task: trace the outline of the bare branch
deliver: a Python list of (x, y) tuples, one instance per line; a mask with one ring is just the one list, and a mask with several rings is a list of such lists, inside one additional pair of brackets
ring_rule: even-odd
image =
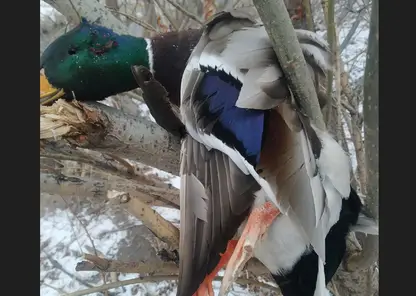
[(178, 29), (178, 27), (172, 18), (166, 10), (161, 4), (159, 0), (154, 0), (154, 1), (158, 6), (166, 18), (175, 30), (176, 32)]
[(64, 290), (53, 286), (41, 281), (41, 285), (43, 285), (50, 288), (54, 290), (60, 294), (65, 294), (66, 292)]
[(184, 8), (178, 4), (174, 2), (171, 0), (166, 0), (166, 2), (167, 2), (183, 13), (185, 15), (191, 19), (195, 21), (201, 25), (203, 25), (204, 22), (197, 16), (192, 13), (188, 11)]
[(176, 280), (178, 276), (174, 275), (161, 275), (159, 276), (153, 276), (141, 277), (134, 279), (127, 280), (115, 282), (100, 286), (74, 292), (72, 293), (62, 295), (64, 296), (79, 296), (86, 295), (107, 290), (129, 285), (148, 282), (158, 282), (166, 280)]
[(116, 10), (115, 10), (112, 8), (108, 7), (108, 9), (114, 13), (122, 15), (128, 18), (129, 19), (133, 22), (137, 24), (150, 31), (154, 32), (158, 32), (158, 29), (157, 29), (150, 24), (142, 20), (141, 20), (130, 14), (124, 13), (120, 11)]
[[(342, 107), (343, 107), (347, 110), (348, 110), (350, 114), (356, 114), (357, 112), (357, 110), (352, 107), (348, 102), (341, 98), (341, 103)], [(333, 107), (337, 107), (337, 103), (333, 101), (332, 103)]]
[[(115, 288), (139, 283), (150, 282), (156, 282), (173, 280), (177, 280), (178, 275), (159, 275), (161, 276), (156, 276), (138, 277), (140, 278), (116, 282), (101, 286), (79, 291), (73, 293), (67, 294), (62, 295), (64, 296), (79, 296), (86, 295), (106, 290)], [(266, 288), (272, 291), (278, 292), (281, 290), (274, 286), (264, 283), (248, 279), (237, 279), (236, 283), (243, 285), (254, 285), (259, 287)], [(215, 277), (213, 281), (221, 281), (223, 277)]]
[(84, 259), (88, 261), (82, 261), (78, 263), (75, 268), (76, 271), (94, 271), (115, 272), (128, 273), (151, 274), (161, 274), (159, 273), (168, 274), (177, 273), (179, 267), (173, 262), (166, 262), (160, 261), (148, 263), (136, 262), (124, 262), (116, 260), (107, 259), (89, 254), (84, 254)]
[(349, 44), (357, 29), (358, 28), (362, 18), (362, 11), (360, 11), (360, 12), (357, 16), (357, 17), (347, 35), (343, 41), (342, 42), (340, 48), (340, 55), (343, 51)]
[(45, 150), (59, 152), (55, 147), (63, 146), (55, 141), (60, 139), (78, 147), (91, 149), (105, 153), (109, 153), (161, 169), (170, 173), (177, 174), (179, 169), (179, 159), (180, 143), (179, 138), (173, 136), (154, 123), (142, 118), (129, 116), (118, 110), (99, 103), (84, 103), (74, 102), (68, 103), (63, 100), (59, 100), (51, 106), (41, 106), (41, 142), (42, 146), (41, 153)]
[(110, 200), (117, 199), (122, 207), (124, 208), (131, 214), (140, 220), (154, 235), (174, 249), (177, 250), (179, 249), (179, 229), (170, 222), (165, 219), (148, 205), (144, 202), (140, 200), (142, 193), (137, 193), (135, 198), (130, 198), (129, 194), (122, 192), (114, 191), (110, 191), (108, 195)]
[(71, 197), (75, 196), (82, 197), (93, 197), (103, 201), (107, 200), (107, 192), (110, 190), (114, 190), (122, 192), (128, 192), (132, 198), (138, 198), (143, 202), (149, 205), (173, 207), (174, 208), (179, 209), (179, 196), (176, 189), (166, 189), (145, 185), (136, 184), (129, 181), (123, 180), (113, 182), (109, 182), (107, 178), (101, 180), (67, 176), (61, 173), (57, 173), (53, 174), (40, 172), (40, 177), (41, 191), (51, 194), (56, 194), (67, 197)]
[(287, 10), (283, 0), (272, 1), (262, 0), (252, 0), (264, 24), (272, 43), (278, 59), (283, 71), (294, 96), (301, 105), (302, 109), (306, 114), (318, 128), (325, 130), (325, 124), (323, 119), (314, 85), (308, 71), (307, 66)]
[(115, 13), (115, 12), (119, 10), (119, 8), (117, 0), (105, 0), (105, 6), (108, 8), (113, 10), (113, 14), (117, 19), (121, 19), (118, 17), (120, 16)]
[[(166, 262), (159, 260), (151, 260), (151, 263), (135, 262), (126, 262), (108, 259), (88, 254), (83, 254), (86, 261), (82, 261), (76, 265), (76, 271), (97, 271), (114, 272), (129, 273), (152, 274), (177, 274), (179, 269), (177, 264), (171, 261)], [(261, 262), (254, 258), (252, 258), (246, 263), (245, 269), (259, 276), (265, 277), (269, 277), (270, 273)]]
[(76, 280), (83, 285), (87, 287), (92, 288), (93, 286), (88, 283), (84, 280), (76, 275), (71, 273), (68, 271), (57, 261), (50, 255), (47, 252), (43, 251), (43, 252), (46, 257), (51, 263), (54, 268), (58, 269), (71, 278)]
[(83, 17), (90, 22), (98, 25), (102, 25), (112, 29), (117, 33), (126, 34), (127, 32), (127, 27), (119, 20), (107, 9), (99, 1), (89, 0), (74, 0), (70, 1), (66, 0), (43, 0), (50, 5), (66, 17), (68, 21), (75, 24), (79, 22), (79, 16)]
[(341, 60), (338, 41), (338, 37), (337, 30), (334, 23), (334, 34), (333, 53), (335, 70), (334, 75), (335, 73), (335, 92), (336, 106), (337, 114), (336, 131), (337, 139), (340, 144), (342, 143), (342, 127), (343, 129), (342, 122), (342, 113), (341, 90), (341, 75), (340, 64), (341, 66), (340, 58)]
[[(62, 200), (64, 201), (67, 206), (67, 208), (76, 219), (84, 230), (90, 242), (94, 252), (95, 256), (98, 256), (97, 250), (93, 239), (92, 238), (87, 228), (84, 224), (78, 217), (71, 208), (70, 206), (64, 197), (61, 196)], [(106, 284), (106, 280), (105, 275), (103, 272), (100, 272), (100, 276), (102, 280), (104, 285)], [(108, 291), (105, 291), (106, 296), (108, 296)], [(72, 227), (72, 222), (71, 225)]]
[(40, 154), (41, 159), (45, 158), (49, 158), (57, 160), (71, 161), (90, 165), (102, 172), (128, 180), (134, 181), (141, 185), (148, 185), (167, 189), (171, 186), (151, 176), (145, 175), (140, 166), (133, 166), (124, 159), (116, 155), (110, 154), (103, 154), (95, 151), (79, 148), (74, 148), (68, 145), (62, 145), (62, 147), (58, 148), (59, 152), (52, 150), (43, 149), (43, 150)]

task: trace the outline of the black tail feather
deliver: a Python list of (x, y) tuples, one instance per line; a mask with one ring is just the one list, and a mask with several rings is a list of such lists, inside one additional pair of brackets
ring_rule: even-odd
[[(352, 187), (349, 198), (343, 200), (342, 207), (339, 220), (330, 230), (326, 238), (326, 263), (324, 267), (326, 284), (331, 280), (342, 261), (346, 251), (346, 237), (351, 226), (356, 224), (362, 208), (362, 204), (360, 198)], [(281, 289), (284, 296), (313, 296), (315, 290), (318, 271), (318, 255), (314, 251), (304, 255), (301, 258), (290, 272), (284, 275), (272, 275), (275, 281)]]

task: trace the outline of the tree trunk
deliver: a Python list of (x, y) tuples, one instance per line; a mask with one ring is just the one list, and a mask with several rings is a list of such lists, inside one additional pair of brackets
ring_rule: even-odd
[[(378, 206), (379, 184), (379, 145), (378, 141), (379, 125), (378, 103), (379, 105), (378, 90), (379, 85), (378, 81), (379, 45), (378, 20), (378, 0), (373, 0), (372, 5), (372, 9), (370, 29), (368, 44), (367, 56), (364, 81), (364, 102), (363, 106), (364, 120), (365, 146), (365, 151), (367, 171), (367, 195), (365, 199), (366, 207), (366, 211), (368, 215), (378, 220)], [(378, 259), (378, 236), (369, 236), (365, 239), (364, 248), (360, 255), (351, 259), (349, 263), (349, 269), (368, 268)]]

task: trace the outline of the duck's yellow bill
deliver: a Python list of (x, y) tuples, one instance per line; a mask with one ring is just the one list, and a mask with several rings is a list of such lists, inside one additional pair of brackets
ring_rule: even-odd
[(40, 74), (40, 105), (46, 105), (55, 101), (62, 97), (65, 93), (62, 89), (56, 89), (51, 86), (46, 77), (41, 71)]

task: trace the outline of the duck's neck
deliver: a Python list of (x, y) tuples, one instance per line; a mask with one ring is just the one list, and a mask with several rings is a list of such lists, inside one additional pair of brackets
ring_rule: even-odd
[(175, 32), (171, 32), (159, 35), (150, 39), (146, 39), (149, 45), (147, 48), (149, 59), (149, 69), (153, 72), (155, 79), (159, 81), (166, 89), (169, 94), (169, 98), (172, 104), (179, 105), (180, 101), (180, 88), (182, 75), (185, 69), (189, 56), (199, 40), (202, 32), (201, 30), (186, 30), (188, 31)]

